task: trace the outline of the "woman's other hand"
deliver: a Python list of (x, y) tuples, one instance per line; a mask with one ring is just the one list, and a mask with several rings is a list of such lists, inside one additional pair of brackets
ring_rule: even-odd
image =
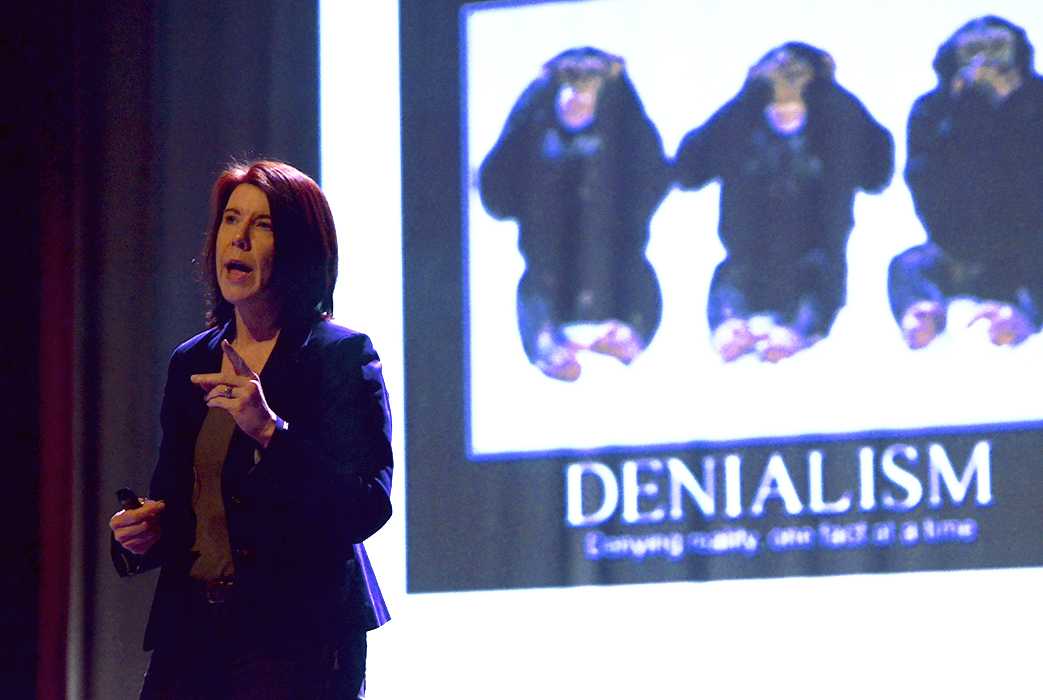
[(165, 507), (165, 502), (143, 499), (140, 508), (120, 510), (110, 518), (109, 524), (116, 541), (125, 549), (137, 555), (145, 555), (161, 537), (161, 525), (159, 516)]

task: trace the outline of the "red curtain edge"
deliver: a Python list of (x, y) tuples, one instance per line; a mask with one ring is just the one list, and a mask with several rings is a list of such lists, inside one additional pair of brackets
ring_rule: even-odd
[[(39, 573), (37, 695), (40, 700), (64, 698), (66, 692), (67, 664), (66, 659), (70, 596), (70, 568), (74, 505), (72, 495), (75, 459), (74, 441), (75, 357), (74, 312), (74, 216), (64, 216), (74, 209), (67, 200), (48, 202), (45, 194), (41, 219), (41, 292), (39, 329), (40, 455), (37, 503), (39, 516)], [(51, 192), (51, 199), (64, 199), (63, 194)]]

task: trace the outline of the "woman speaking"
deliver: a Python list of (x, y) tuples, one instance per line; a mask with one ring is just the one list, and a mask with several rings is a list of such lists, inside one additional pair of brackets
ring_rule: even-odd
[(153, 651), (141, 693), (142, 698), (352, 698), (363, 697), (367, 631), (385, 623), (389, 617), (362, 543), (389, 519), (392, 471), (391, 422), (379, 359), (367, 336), (331, 323), (337, 267), (336, 230), (326, 198), (314, 181), (286, 163), (258, 161), (229, 166), (213, 184), (211, 220), (201, 260), (210, 302), (209, 329), (180, 345), (172, 353), (161, 411), (162, 442), (148, 497), (134, 501), (111, 518), (114, 563), (122, 576), (161, 566), (143, 646)]

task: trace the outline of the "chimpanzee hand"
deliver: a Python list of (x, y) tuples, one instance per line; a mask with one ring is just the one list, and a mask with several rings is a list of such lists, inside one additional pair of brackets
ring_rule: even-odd
[(803, 92), (814, 76), (814, 69), (808, 62), (787, 49), (783, 48), (773, 52), (749, 71), (748, 79), (752, 81), (760, 81), (771, 85), (773, 93), (772, 102), (778, 104), (803, 101)]
[(987, 97), (992, 104), (996, 105), (1003, 101), (1022, 84), (1020, 74), (1015, 70), (1011, 70), (1000, 67), (988, 62), (983, 57), (977, 57), (956, 73), (951, 82), (950, 90), (953, 95), (959, 95), (969, 89), (975, 90)]

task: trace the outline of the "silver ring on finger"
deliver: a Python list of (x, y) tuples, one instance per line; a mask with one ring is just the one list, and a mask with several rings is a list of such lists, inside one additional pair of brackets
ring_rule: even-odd
[(224, 390), (223, 395), (226, 398), (232, 398), (232, 386), (228, 385), (226, 385)]

